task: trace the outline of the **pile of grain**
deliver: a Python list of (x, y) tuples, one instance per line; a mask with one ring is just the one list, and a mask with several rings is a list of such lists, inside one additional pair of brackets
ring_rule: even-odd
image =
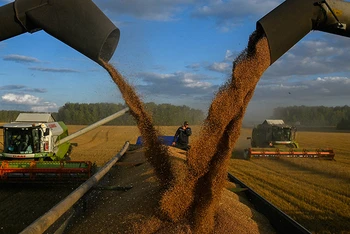
[[(152, 233), (163, 234), (174, 233), (178, 234), (185, 233), (193, 233), (192, 226), (188, 219), (184, 219), (177, 222), (174, 222), (160, 215), (161, 211), (159, 204), (162, 194), (162, 190), (158, 179), (154, 172), (154, 170), (144, 155), (145, 148), (131, 150), (134, 148), (130, 147), (131, 148), (109, 172), (94, 190), (91, 191), (85, 198), (85, 202), (81, 205), (82, 213), (77, 212), (64, 233), (69, 234), (102, 233), (147, 234)], [(266, 218), (252, 208), (241, 193), (236, 194), (225, 188), (234, 188), (235, 185), (227, 182), (221, 196), (221, 199), (217, 209), (215, 220), (215, 233), (247, 233), (251, 234), (260, 233), (272, 234), (275, 232), (268, 223)], [(175, 176), (181, 178), (184, 176), (183, 171), (185, 168), (185, 151), (172, 147), (170, 147), (168, 152), (170, 156), (170, 161), (176, 171)], [(106, 188), (116, 188), (120, 189), (108, 189)]]
[(159, 142), (158, 133), (152, 123), (152, 119), (145, 110), (142, 102), (134, 90), (123, 78), (114, 67), (105, 62), (101, 62), (119, 88), (134, 118), (143, 137), (146, 150), (145, 155), (148, 161), (152, 166), (160, 184), (160, 191), (161, 195), (157, 219), (161, 223), (165, 221), (166, 225), (154, 225), (153, 220), (144, 221), (143, 226), (157, 226), (158, 230), (145, 228), (147, 234), (157, 231), (167, 232), (178, 230), (177, 233), (181, 232), (186, 233), (192, 232), (197, 233), (210, 233), (218, 230), (217, 219), (223, 216), (219, 213), (221, 200), (225, 195), (223, 193), (226, 181), (228, 162), (234, 145), (239, 136), (243, 117), (256, 85), (263, 73), (270, 64), (270, 60), (267, 39), (260, 33), (256, 31), (250, 37), (248, 46), (234, 62), (233, 66), (232, 77), (218, 92), (212, 103), (207, 117), (202, 127), (199, 139), (193, 143), (186, 160), (180, 166), (172, 163), (168, 149)]

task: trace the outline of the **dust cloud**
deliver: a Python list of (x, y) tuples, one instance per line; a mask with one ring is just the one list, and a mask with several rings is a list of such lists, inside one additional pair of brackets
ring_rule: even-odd
[(210, 106), (207, 117), (204, 122), (197, 140), (193, 142), (187, 154), (187, 159), (179, 177), (178, 173), (174, 172), (174, 167), (171, 162), (169, 152), (166, 146), (162, 145), (158, 138), (159, 133), (154, 128), (151, 117), (146, 113), (142, 102), (134, 90), (123, 78), (113, 66), (105, 62), (101, 62), (119, 88), (126, 103), (130, 107), (130, 112), (136, 120), (139, 129), (143, 138), (146, 150), (145, 156), (153, 167), (163, 189), (162, 197), (160, 203), (160, 213), (167, 222), (190, 224), (192, 233), (213, 233), (215, 224), (215, 215), (227, 177), (228, 162), (235, 143), (239, 136), (243, 118), (249, 102), (253, 95), (255, 87), (263, 73), (270, 66), (270, 58), (267, 38), (261, 33), (255, 30), (250, 37), (247, 48), (241, 53), (233, 63), (232, 76), (218, 91)]

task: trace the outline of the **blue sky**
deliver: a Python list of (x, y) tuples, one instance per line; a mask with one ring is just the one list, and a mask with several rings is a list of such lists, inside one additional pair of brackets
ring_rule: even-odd
[[(246, 46), (249, 35), (255, 30), (256, 22), (282, 2), (278, 0), (261, 1), (251, 0), (136, 0), (122, 1), (118, 0), (94, 0), (93, 2), (106, 14), (121, 31), (119, 45), (110, 61), (136, 89), (144, 102), (167, 103), (175, 105), (185, 105), (206, 111), (219, 87), (231, 76), (232, 62)], [(96, 103), (100, 102), (123, 103), (119, 90), (104, 69), (96, 63), (43, 31), (39, 31), (32, 34), (26, 33), (0, 42), (0, 110), (19, 110), (49, 112), (54, 112), (66, 103)], [(301, 105), (313, 106), (317, 105), (332, 106), (349, 105), (350, 89), (350, 38), (314, 31), (306, 36), (271, 66), (266, 71), (259, 82), (252, 100), (249, 105), (246, 118), (257, 119), (269, 117), (272, 113), (273, 108), (280, 106)], [(13, 1), (0, 0), (0, 7)]]

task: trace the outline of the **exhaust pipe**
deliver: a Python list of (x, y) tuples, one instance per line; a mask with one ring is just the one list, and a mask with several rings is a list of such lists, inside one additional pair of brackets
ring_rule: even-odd
[(109, 61), (113, 55), (119, 41), (120, 31), (94, 3), (90, 0), (14, 0), (16, 1), (0, 7), (0, 41), (22, 34), (26, 32), (33, 33), (37, 31), (42, 30), (78, 51), (94, 61), (100, 64), (99, 59)]
[(339, 0), (323, 0), (319, 1), (311, 0), (287, 0), (281, 4), (258, 21), (256, 25), (257, 31), (264, 32), (267, 38), (269, 45), (271, 60), (271, 64), (272, 64), (312, 30), (316, 30), (326, 32), (343, 36), (350, 37), (350, 3)]

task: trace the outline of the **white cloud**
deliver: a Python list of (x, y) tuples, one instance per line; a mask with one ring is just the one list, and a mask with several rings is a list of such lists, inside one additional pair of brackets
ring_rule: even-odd
[(211, 87), (212, 85), (208, 82), (202, 82), (200, 81), (187, 78), (186, 77), (183, 81), (185, 85), (185, 87), (196, 88), (201, 88), (206, 89)]
[(0, 86), (0, 91), (10, 91), (11, 89), (11, 92), (17, 91), (18, 92), (32, 92), (41, 93), (45, 93), (48, 91), (44, 88), (33, 88), (23, 85), (18, 85), (12, 84), (14, 85), (8, 85)]
[(234, 53), (230, 50), (226, 50), (225, 57), (225, 61), (230, 61), (230, 62), (234, 61), (234, 60), (237, 56), (238, 55)]
[(350, 84), (350, 79), (346, 77), (325, 77), (323, 78), (319, 77), (315, 80), (318, 81), (326, 83), (337, 83)]
[(281, 1), (264, 1), (262, 5), (260, 1), (252, 0), (231, 0), (227, 1), (219, 0), (212, 0), (210, 1), (203, 1), (202, 6), (198, 6), (194, 13), (195, 16), (200, 17), (212, 17), (232, 19), (233, 18), (239, 18), (243, 16), (250, 15), (263, 15), (267, 13), (273, 9), (281, 3)]
[(140, 73), (136, 75), (139, 84), (135, 86), (137, 92), (141, 93), (144, 101), (147, 102), (151, 101), (158, 103), (170, 103), (176, 105), (186, 105), (198, 109), (206, 110), (214, 95), (218, 88), (218, 86), (211, 83), (211, 80), (218, 80), (213, 77), (210, 77), (206, 75), (186, 72), (160, 73), (146, 72), (148, 73)]
[(326, 88), (322, 88), (320, 91), (322, 92), (320, 93), (330, 93), (331, 91), (330, 90)]
[(59, 108), (56, 103), (50, 102), (43, 102), (43, 99), (32, 95), (26, 94), (22, 94), (6, 93), (8, 94), (4, 94), (1, 98), (3, 103), (4, 104), (10, 108), (8, 109), (17, 109), (17, 110), (21, 109), (26, 111), (43, 112), (57, 112)]
[(167, 0), (146, 0), (148, 1), (140, 0), (117, 1), (111, 0), (95, 0), (96, 4), (103, 10), (105, 11), (107, 15), (110, 13), (114, 13), (118, 15), (130, 15), (137, 18), (142, 19), (158, 21), (169, 21), (176, 20), (176, 15), (184, 10), (183, 7), (184, 4), (190, 4), (196, 1), (192, 0), (175, 0), (171, 1)]
[(230, 30), (240, 24), (241, 24), (247, 20), (247, 18), (255, 18), (252, 20), (257, 20), (272, 10), (279, 5), (282, 1), (278, 0), (272, 1), (274, 0), (266, 1), (262, 4), (261, 1), (251, 0), (231, 0), (227, 1), (219, 0), (210, 0), (208, 1), (201, 1), (193, 12), (191, 16), (198, 18), (213, 18), (216, 20), (217, 28), (221, 31), (225, 32)]
[(76, 73), (80, 71), (78, 71), (73, 69), (65, 68), (52, 68), (36, 67), (32, 67), (28, 69), (32, 70), (45, 72), (62, 73)]
[(217, 28), (222, 31), (228, 31), (235, 27), (244, 21), (247, 16), (254, 16), (259, 17), (264, 15), (280, 4), (282, 0), (273, 0), (265, 1), (262, 5), (260, 1), (252, 0), (231, 0), (227, 1), (217, 0), (175, 0), (171, 1), (167, 0), (150, 0), (146, 1), (142, 0), (117, 1), (111, 0), (95, 0), (96, 4), (110, 16), (117, 15), (129, 15), (141, 19), (160, 21), (171, 21), (181, 19), (180, 15), (189, 12), (193, 17), (200, 18), (213, 18), (216, 20)]
[(230, 73), (232, 69), (232, 64), (224, 62), (216, 62), (212, 64), (213, 65), (208, 66), (209, 71), (210, 70), (219, 72), (224, 73)]
[(299, 81), (288, 80), (278, 84), (258, 84), (254, 96), (255, 100), (264, 100), (270, 103), (277, 103), (285, 101), (294, 105), (329, 105), (331, 100), (334, 104), (332, 105), (342, 105), (349, 102), (350, 96), (350, 78), (346, 77), (318, 77), (318, 78)]
[(258, 85), (257, 88), (262, 90), (264, 89), (270, 91), (281, 91), (298, 90), (306, 89), (309, 87), (305, 85), (296, 85), (276, 84), (274, 85)]
[(17, 94), (10, 93), (6, 94), (5, 94), (1, 97), (3, 101), (10, 103), (16, 104), (20, 104), (33, 105), (37, 104), (42, 100), (38, 97), (36, 97), (32, 95), (26, 94), (21, 95)]
[(42, 103), (38, 105), (33, 106), (31, 107), (31, 111), (38, 112), (54, 112), (58, 111), (58, 107), (59, 108), (56, 103), (47, 102), (43, 102), (45, 103)]
[(208, 92), (214, 93), (214, 91), (217, 87), (211, 83), (204, 80), (208, 80), (212, 78), (203, 75), (191, 73), (179, 72), (169, 73), (164, 74), (158, 73), (140, 73), (137, 75), (140, 82), (141, 80), (141, 84), (136, 87), (141, 90), (143, 94), (162, 95), (166, 95), (170, 97), (176, 97), (182, 95), (204, 95)]
[(20, 63), (37, 63), (41, 61), (36, 58), (22, 55), (14, 54), (9, 54), (11, 55), (7, 55), (3, 57), (3, 60), (8, 61), (12, 61)]
[(191, 69), (196, 70), (200, 68), (200, 64), (198, 63), (195, 63), (188, 65), (185, 67)]
[[(284, 76), (303, 76), (316, 75), (320, 76), (335, 73), (348, 73), (350, 70), (350, 65), (348, 62), (350, 58), (350, 38), (343, 38), (338, 36), (337, 43), (334, 43), (334, 35), (317, 33), (313, 33), (307, 36), (293, 47), (270, 67), (264, 74), (264, 79), (275, 79)], [(322, 35), (316, 39), (312, 37), (319, 34)]]

